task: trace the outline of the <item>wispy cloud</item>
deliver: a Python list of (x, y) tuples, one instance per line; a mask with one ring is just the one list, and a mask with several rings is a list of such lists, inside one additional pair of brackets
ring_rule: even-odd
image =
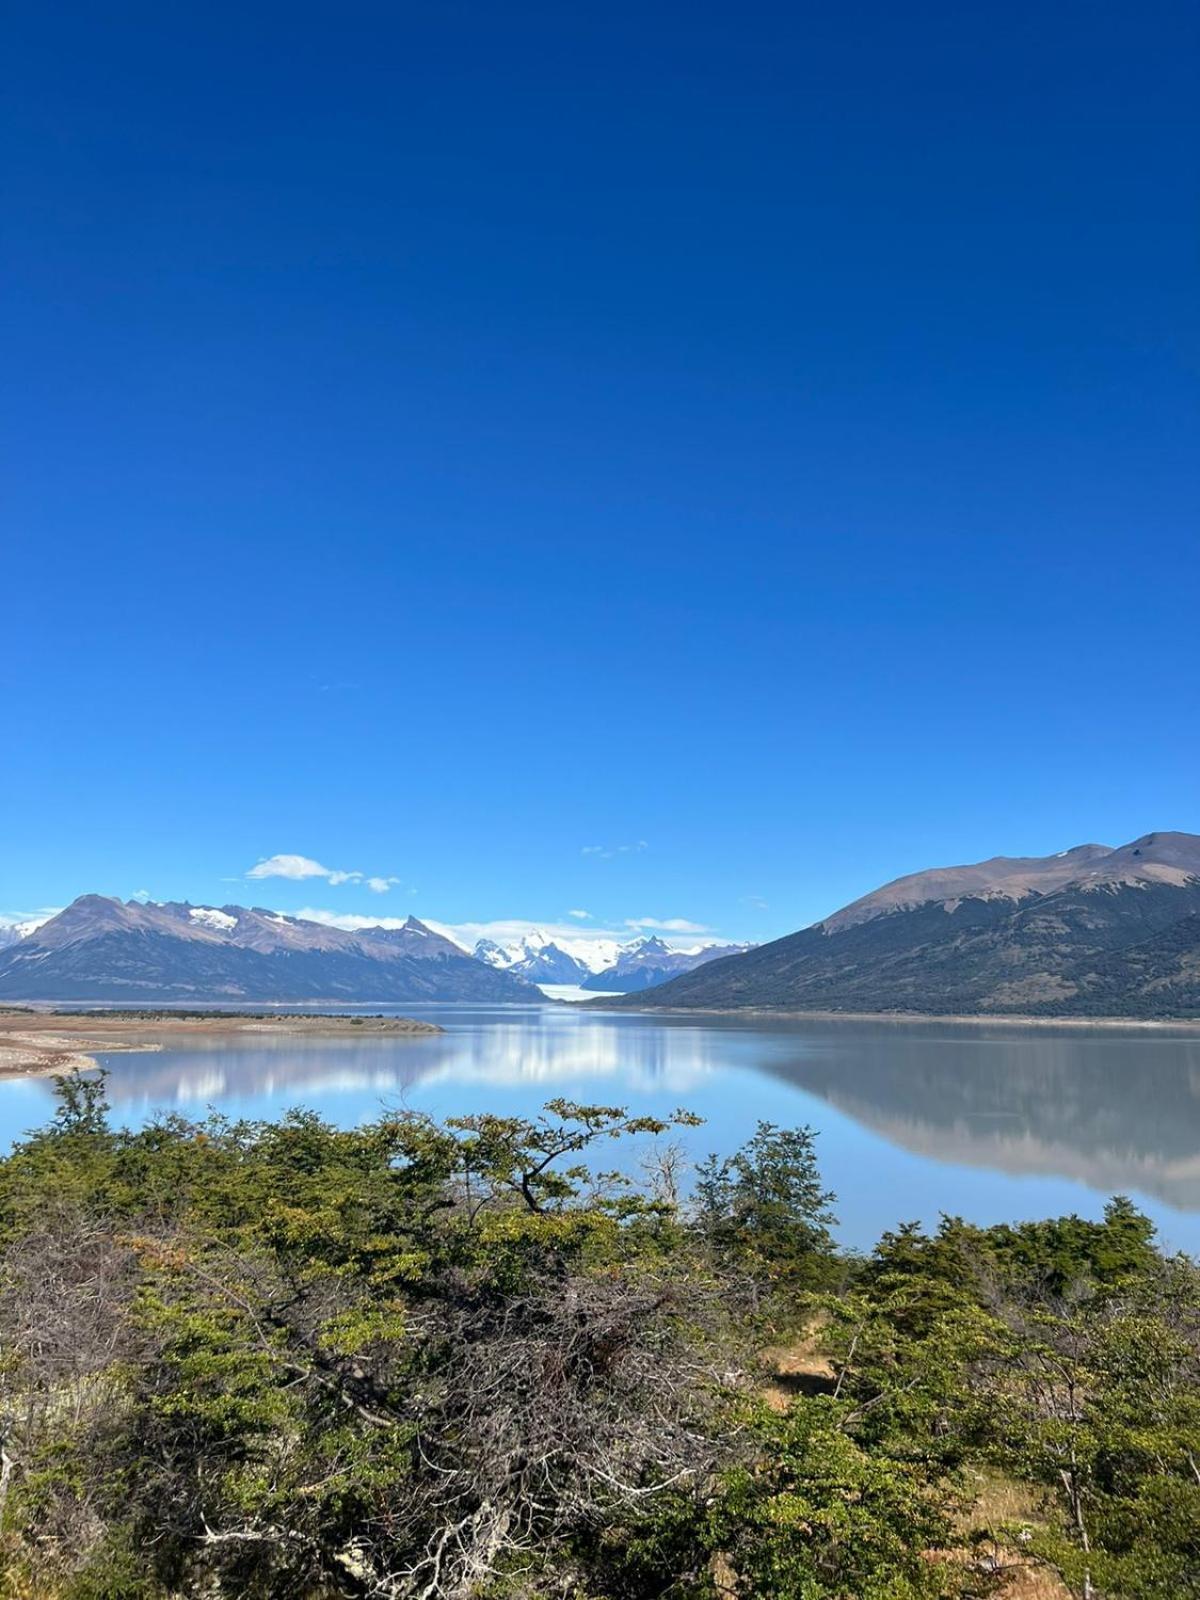
[(601, 859), (610, 859), (623, 855), (641, 853), (649, 847), (646, 840), (638, 840), (633, 842), (620, 844), (614, 846), (602, 845), (589, 845), (582, 847), (581, 854), (585, 856), (592, 856)]
[(357, 870), (332, 869), (312, 858), (296, 854), (277, 854), (261, 860), (246, 872), (245, 877), (250, 880), (277, 878), (298, 881), (322, 878), (332, 886), (348, 884), (363, 884), (374, 893), (385, 893), (402, 880), (394, 876), (367, 875)]
[(741, 897), (740, 903), (748, 906), (756, 910), (766, 910), (770, 908), (767, 900), (757, 895), (746, 895)]
[(572, 918), (581, 921), (591, 919), (591, 913), (582, 909), (569, 909), (567, 915)]
[(628, 928), (638, 930), (652, 930), (683, 934), (699, 934), (712, 932), (711, 927), (681, 918), (672, 918), (662, 919), (653, 917), (627, 918), (624, 925)]

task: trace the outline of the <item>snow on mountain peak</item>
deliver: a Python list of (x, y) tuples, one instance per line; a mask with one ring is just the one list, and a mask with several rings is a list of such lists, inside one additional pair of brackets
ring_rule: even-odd
[(194, 921), (219, 932), (229, 932), (237, 926), (238, 919), (226, 912), (211, 907), (191, 907), (188, 912), (189, 918)]
[(6, 948), (32, 935), (46, 922), (50, 920), (54, 913), (16, 921), (0, 923), (0, 949)]

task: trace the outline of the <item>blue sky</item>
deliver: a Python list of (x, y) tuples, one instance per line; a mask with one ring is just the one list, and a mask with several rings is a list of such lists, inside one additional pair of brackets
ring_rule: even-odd
[[(682, 922), (756, 940), (791, 930), (889, 877), (932, 863), (1124, 840), (1152, 827), (1197, 829), (1197, 197), (1196, 12), (1187, 3), (777, 6), (375, 4), (38, 6), (19, 0), (7, 28), (3, 629), (6, 680), (0, 792), (0, 912), (27, 912), (90, 891), (469, 921)], [(246, 878), (274, 855), (305, 856), (327, 876)]]

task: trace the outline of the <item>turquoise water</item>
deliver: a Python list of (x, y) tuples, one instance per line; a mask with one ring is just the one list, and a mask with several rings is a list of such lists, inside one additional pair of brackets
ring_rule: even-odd
[[(835, 1192), (844, 1242), (864, 1248), (902, 1219), (934, 1222), (943, 1210), (983, 1223), (1071, 1211), (1096, 1216), (1110, 1193), (1127, 1192), (1155, 1217), (1166, 1245), (1200, 1253), (1200, 1034), (1136, 1029), (1036, 1028), (899, 1023), (765, 1021), (601, 1013), (550, 1005), (530, 1008), (391, 1007), (438, 1022), (446, 1033), (425, 1039), (300, 1040), (284, 1037), (200, 1042), (162, 1052), (104, 1057), (115, 1119), (135, 1126), (164, 1109), (201, 1117), (210, 1106), (233, 1116), (266, 1117), (302, 1104), (341, 1124), (353, 1124), (397, 1104), (442, 1116), (480, 1109), (528, 1113), (555, 1096), (625, 1105), (662, 1115), (679, 1105), (704, 1116), (704, 1127), (679, 1134), (691, 1156), (736, 1148), (761, 1120), (816, 1128), (823, 1174)], [(51, 1085), (44, 1079), (0, 1082), (0, 1138), (9, 1143), (51, 1113)]]

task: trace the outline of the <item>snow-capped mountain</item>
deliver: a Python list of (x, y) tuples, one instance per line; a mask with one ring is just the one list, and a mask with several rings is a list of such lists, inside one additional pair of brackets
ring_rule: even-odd
[(740, 945), (699, 945), (683, 950), (673, 948), (657, 936), (641, 937), (624, 942), (609, 938), (552, 938), (538, 929), (509, 944), (481, 938), (474, 947), (473, 956), (496, 969), (513, 973), (539, 985), (572, 985), (593, 991), (632, 992), (656, 985), (720, 956), (738, 953), (749, 947)]
[(720, 957), (743, 953), (752, 947), (747, 945), (727, 944), (700, 945), (688, 950), (673, 949), (657, 936), (638, 939), (621, 947), (615, 960), (608, 966), (586, 979), (581, 986), (589, 990), (627, 993), (638, 992), (658, 985)]
[(400, 926), (371, 926), (349, 930), (261, 908), (113, 900), (88, 894), (55, 915), (0, 927), (0, 999), (156, 1000), (459, 999), (527, 1003), (540, 998), (539, 987), (631, 992), (661, 983), (740, 946), (700, 946), (680, 951), (653, 937), (627, 940), (531, 930), (510, 941), (479, 939), (470, 953), (449, 937), (411, 916)]
[(480, 939), (472, 950), (475, 958), (498, 970), (514, 973), (534, 983), (581, 985), (594, 969), (539, 931), (535, 931), (513, 944), (503, 945), (488, 939)]
[(0, 949), (6, 948), (29, 936), (50, 919), (47, 915), (9, 924), (0, 925)]
[(144, 903), (87, 895), (0, 952), (0, 999), (145, 1002), (170, 1001), (360, 1002), (433, 1000), (538, 1003), (540, 992), (519, 973), (494, 970), (412, 916), (401, 927), (346, 930), (260, 908), (194, 906), (184, 903)]

